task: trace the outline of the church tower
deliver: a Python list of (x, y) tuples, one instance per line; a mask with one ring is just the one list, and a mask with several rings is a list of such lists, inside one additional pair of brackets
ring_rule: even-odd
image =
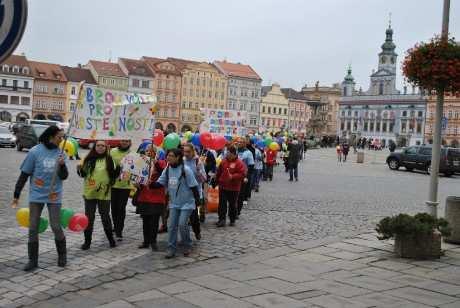
[(355, 88), (355, 84), (354, 78), (352, 75), (352, 71), (351, 66), (349, 66), (347, 71), (347, 75), (345, 77), (343, 82), (342, 83), (342, 96), (353, 96)]
[(396, 81), (397, 55), (395, 51), (396, 46), (393, 41), (393, 30), (391, 27), (391, 20), (389, 26), (386, 31), (386, 38), (384, 42), (381, 47), (382, 51), (378, 55), (378, 70), (370, 76), (371, 81), (370, 88), (367, 94), (372, 95), (384, 95), (399, 94), (399, 92), (396, 88)]

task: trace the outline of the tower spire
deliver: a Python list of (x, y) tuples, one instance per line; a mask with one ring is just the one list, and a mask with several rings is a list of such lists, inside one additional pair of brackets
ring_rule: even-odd
[(392, 19), (391, 21), (392, 15), (391, 11), (390, 13), (389, 11), (389, 29), (391, 29), (391, 23)]

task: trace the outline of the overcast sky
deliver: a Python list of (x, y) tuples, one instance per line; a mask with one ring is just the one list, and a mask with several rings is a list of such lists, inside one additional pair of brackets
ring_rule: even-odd
[[(29, 59), (74, 66), (78, 63), (86, 64), (89, 59), (108, 60), (111, 54), (113, 62), (119, 57), (138, 58), (144, 55), (156, 57), (177, 57), (211, 62), (225, 58), (229, 61), (250, 64), (264, 80), (264, 84), (276, 81), (284, 87), (299, 88), (306, 83), (312, 86), (318, 79), (322, 85), (342, 81), (348, 64), (352, 64), (353, 74), (359, 86), (367, 91), (370, 72), (377, 66), (377, 55), (384, 40), (390, 12), (392, 13), (392, 26), (400, 64), (406, 50), (419, 41), (427, 40), (441, 30), (442, 0), (225, 0), (80, 0), (76, 1), (58, 0), (29, 0), (29, 17), (26, 32), (16, 53), (24, 52)], [(450, 33), (460, 39), (460, 0), (451, 0)]]

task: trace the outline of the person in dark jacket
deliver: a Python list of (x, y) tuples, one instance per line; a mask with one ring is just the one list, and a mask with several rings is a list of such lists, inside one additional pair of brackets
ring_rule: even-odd
[(300, 158), (300, 145), (297, 139), (295, 139), (290, 143), (288, 145), (288, 150), (289, 154), (287, 158), (287, 163), (289, 171), (289, 175), (290, 175), (289, 181), (293, 181), (294, 177), (297, 182), (298, 180), (298, 165)]
[(55, 126), (50, 126), (39, 136), (39, 144), (30, 149), (20, 168), (21, 172), (16, 184), (12, 204), (13, 209), (18, 206), (20, 194), (28, 178), (30, 177), (29, 210), (30, 214), (29, 220), (28, 251), (29, 262), (24, 268), (25, 271), (30, 271), (38, 268), (39, 238), (38, 234), (40, 218), (43, 209), (46, 203), (48, 209), (51, 228), (54, 234), (56, 247), (58, 254), (58, 266), (63, 267), (67, 264), (66, 245), (66, 239), (60, 223), (60, 218), (62, 199), (62, 183), (68, 176), (68, 170), (65, 163), (65, 158), (58, 147), (62, 140), (64, 135), (63, 130)]
[(342, 146), (343, 162), (346, 162), (347, 156), (349, 152), (349, 150), (350, 148), (348, 143), (344, 143)]

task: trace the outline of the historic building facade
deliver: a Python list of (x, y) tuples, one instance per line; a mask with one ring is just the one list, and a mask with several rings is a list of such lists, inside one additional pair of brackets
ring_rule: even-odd
[(153, 92), (157, 97), (158, 109), (155, 115), (156, 127), (169, 132), (177, 132), (180, 127), (180, 108), (181, 96), (182, 76), (181, 72), (173, 62), (163, 59), (148, 57), (143, 56), (141, 60), (145, 62), (151, 69), (154, 73)]
[(32, 109), (32, 116), (34, 119), (45, 120), (45, 119), (54, 120), (62, 122), (67, 118), (67, 114), (69, 109), (66, 105), (67, 97), (67, 80), (64, 73), (61, 68), (60, 65), (35, 61), (29, 61), (32, 74), (34, 77), (33, 98)]
[(182, 87), (180, 117), (181, 115), (181, 131), (185, 131), (189, 130), (194, 131), (198, 129), (202, 120), (201, 109), (225, 109), (225, 105), (227, 98), (227, 77), (219, 71), (214, 65), (206, 62), (199, 62), (173, 58), (166, 59), (171, 62), (180, 69), (182, 76)]
[[(460, 147), (460, 95), (456, 96), (446, 92), (443, 111), (443, 121), (444, 123), (442, 133), (442, 144), (447, 146), (456, 147)], [(425, 143), (432, 143), (434, 128), (434, 118), (437, 100), (437, 96), (435, 95), (428, 96), (425, 129)]]
[(281, 90), (280, 85), (275, 83), (270, 86), (263, 86), (261, 91), (262, 95), (261, 106), (261, 113), (260, 111), (261, 122), (260, 131), (267, 131), (275, 133), (280, 131), (284, 131), (288, 130), (289, 118), (289, 101)]
[(322, 103), (311, 105), (317, 108), (316, 112), (317, 116), (316, 123), (317, 129), (315, 135), (330, 136), (335, 136), (337, 133), (337, 117), (339, 110), (339, 103), (342, 91), (339, 84), (334, 84), (331, 86), (320, 86), (318, 81), (314, 87), (309, 87), (306, 85), (302, 88), (301, 93), (309, 99), (316, 101), (318, 100)]
[(338, 125), (337, 129), (338, 135), (342, 138), (352, 139), (363, 137), (367, 139), (378, 140), (385, 146), (392, 140), (400, 146), (422, 144), (424, 140), (424, 133), (426, 102), (421, 93), (413, 89), (411, 93), (407, 94), (407, 87), (404, 87), (403, 93), (396, 89), (396, 79), (397, 57), (395, 50), (396, 46), (393, 42), (393, 30), (390, 26), (386, 31), (386, 38), (384, 43), (381, 47), (382, 51), (378, 54), (378, 70), (370, 75), (370, 86), (368, 91), (355, 91), (355, 84), (350, 67), (342, 84), (342, 96), (339, 103)]
[(282, 92), (288, 100), (289, 104), (288, 117), (288, 130), (293, 133), (306, 135), (307, 131), (308, 125), (311, 118), (311, 108), (306, 97), (299, 92), (291, 88), (284, 88), (280, 90), (283, 91)]
[(248, 131), (257, 132), (259, 125), (259, 119), (261, 96), (261, 86), (262, 80), (260, 76), (248, 65), (237, 63), (232, 63), (225, 61), (214, 61), (214, 64), (220, 72), (226, 76), (228, 80), (228, 88), (226, 105), (226, 109), (235, 110), (246, 111), (248, 116), (246, 124), (247, 124)]
[(128, 91), (129, 84), (129, 80), (127, 75), (122, 70), (118, 63), (106, 62), (100, 61), (90, 60), (86, 66), (91, 72), (99, 87), (113, 90), (122, 91)]
[(60, 66), (67, 80), (66, 93), (66, 101), (65, 105), (66, 107), (66, 111), (64, 117), (65, 122), (70, 121), (78, 99), (80, 82), (84, 81), (87, 85), (96, 85), (96, 82), (93, 77), (90, 71), (87, 69), (79, 67)]
[(0, 90), (0, 121), (16, 122), (21, 122), (32, 117), (32, 102), (34, 81), (29, 63), (25, 56), (12, 55), (0, 64), (0, 77), (1, 81)]

